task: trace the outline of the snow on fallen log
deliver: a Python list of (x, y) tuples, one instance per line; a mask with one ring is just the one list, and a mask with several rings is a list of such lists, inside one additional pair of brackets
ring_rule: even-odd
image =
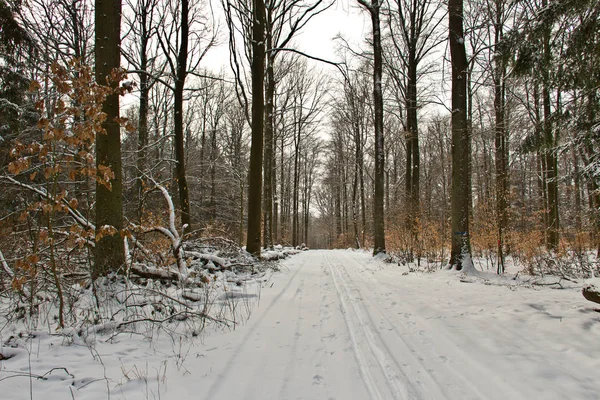
[(214, 264), (219, 266), (224, 269), (229, 267), (229, 263), (225, 259), (212, 254), (207, 254), (194, 251), (185, 251), (185, 255), (191, 257), (196, 260), (210, 261)]
[(264, 261), (274, 261), (287, 258), (289, 256), (301, 253), (303, 250), (291, 248), (283, 248), (280, 246), (275, 246), (275, 250), (263, 250), (261, 253), (261, 259)]
[(262, 252), (261, 253), (261, 259), (265, 261), (275, 261), (277, 260), (286, 258), (286, 255), (281, 251), (264, 251)]
[(144, 264), (135, 263), (131, 265), (130, 270), (134, 274), (143, 278), (153, 279), (172, 280), (178, 280), (183, 281), (186, 279), (182, 275), (175, 271), (163, 269), (151, 268)]
[(592, 278), (585, 281), (582, 291), (583, 297), (589, 301), (594, 302), (600, 304), (600, 278)]

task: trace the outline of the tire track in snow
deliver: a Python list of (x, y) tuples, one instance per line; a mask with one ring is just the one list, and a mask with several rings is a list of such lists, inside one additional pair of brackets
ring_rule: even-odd
[[(410, 316), (417, 316), (409, 319), (417, 327), (417, 332), (436, 332), (435, 336), (419, 335), (420, 343), (407, 339), (408, 332), (401, 332), (397, 326), (387, 316), (379, 304), (368, 296), (364, 297), (376, 310), (393, 330), (401, 342), (414, 354), (431, 354), (436, 361), (442, 356), (435, 350), (441, 348), (460, 370), (453, 368), (447, 363), (432, 363), (428, 365), (419, 359), (417, 360), (432, 379), (438, 381), (435, 375), (455, 377), (446, 385), (455, 386), (454, 382), (460, 382), (464, 388), (473, 391), (470, 398), (477, 399), (513, 399), (526, 398), (523, 394), (517, 392), (507, 383), (495, 378), (494, 373), (478, 360), (471, 357), (453, 341), (449, 339), (450, 334), (443, 325), (428, 321), (412, 312)], [(371, 274), (364, 273), (366, 269), (356, 260), (343, 253), (344, 265), (353, 265), (355, 271), (362, 272), (366, 279), (395, 290), (400, 289), (378, 279)], [(462, 388), (455, 388), (452, 398), (464, 399), (467, 395)], [(348, 279), (352, 280), (345, 266), (344, 266)], [(357, 288), (358, 292), (363, 296), (363, 292)], [(438, 370), (441, 365), (444, 371)], [(410, 300), (404, 303), (410, 305)], [(371, 284), (370, 287), (377, 287)]]
[[(290, 381), (294, 374), (295, 366), (295, 361), (297, 357), (298, 345), (300, 334), (301, 336), (300, 330), (301, 324), (303, 320), (300, 316), (302, 308), (298, 307), (298, 315), (296, 315), (296, 321), (290, 355), (290, 362), (287, 363), (281, 388), (280, 387), (278, 398), (282, 399), (285, 398), (285, 393), (287, 392)], [(301, 303), (304, 295), (303, 290), (305, 282), (303, 278), (299, 285), (292, 300), (297, 300)]]
[[(358, 285), (353, 284), (354, 289), (363, 301), (369, 305), (371, 310), (378, 314), (385, 332), (394, 332), (394, 338), (387, 338), (383, 333), (378, 333), (379, 338), (385, 349), (394, 360), (398, 366), (403, 365), (400, 369), (406, 378), (419, 393), (419, 397), (440, 399), (445, 398), (454, 398), (461, 399), (468, 398), (464, 392), (458, 388), (453, 379), (445, 382), (433, 372), (430, 365), (426, 364), (421, 356), (427, 352), (433, 352), (437, 363), (441, 362), (441, 357), (432, 350), (414, 346), (405, 339), (407, 332), (401, 332), (395, 323), (390, 320), (380, 306), (361, 290)], [(355, 282), (347, 271), (346, 264), (351, 263), (359, 269), (363, 267), (355, 261), (350, 259), (345, 254), (344, 263), (340, 263), (344, 272), (346, 282)], [(465, 383), (474, 393), (473, 399), (479, 399), (486, 398), (479, 391), (464, 378), (452, 372), (450, 375)], [(373, 312), (367, 312), (367, 316), (372, 326), (376, 326)], [(416, 374), (417, 378), (409, 378), (410, 373)], [(398, 353), (403, 363), (394, 355)], [(450, 389), (454, 394), (447, 393)]]
[[(336, 266), (326, 258), (325, 260), (328, 266), (339, 298), (347, 328), (352, 342), (352, 346), (361, 372), (362, 377), (371, 399), (385, 399), (377, 387), (377, 383), (369, 371), (365, 356), (360, 347), (354, 332), (361, 331), (370, 351), (375, 358), (388, 387), (394, 399), (416, 399), (418, 397), (413, 388), (408, 388), (411, 384), (407, 377), (403, 376), (403, 380), (400, 379), (401, 371), (396, 362), (388, 358), (385, 351), (377, 343), (377, 339), (373, 333), (376, 328), (371, 324), (367, 323), (356, 301), (352, 297), (342, 275)], [(350, 316), (352, 310), (358, 324), (355, 324)]]
[[(292, 285), (294, 282), (301, 269), (297, 268), (293, 275), (289, 279), (276, 296), (272, 299), (270, 304), (267, 306), (259, 317), (255, 319), (251, 318), (251, 326), (241, 342), (232, 353), (225, 367), (218, 373), (218, 377), (214, 382), (206, 393), (205, 399), (214, 399), (219, 392), (224, 381), (230, 374), (240, 353), (244, 350), (250, 340), (261, 325), (262, 321), (270, 314), (270, 312)], [(296, 290), (296, 296), (298, 293)]]

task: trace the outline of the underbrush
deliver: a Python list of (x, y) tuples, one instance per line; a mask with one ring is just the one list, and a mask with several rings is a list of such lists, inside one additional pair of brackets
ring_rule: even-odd
[[(0, 272), (0, 281), (3, 288), (0, 299), (0, 380), (29, 381), (29, 399), (57, 380), (68, 382), (61, 390), (69, 389), (74, 399), (79, 390), (100, 390), (106, 398), (112, 398), (110, 393), (120, 393), (125, 399), (127, 393), (145, 393), (146, 398), (156, 398), (165, 389), (167, 370), (174, 369), (184, 375), (189, 373), (185, 363), (206, 333), (213, 334), (234, 329), (247, 320), (260, 300), (262, 288), (268, 285), (272, 274), (279, 269), (278, 260), (299, 252), (295, 249), (276, 247), (259, 261), (227, 238), (214, 237), (183, 241), (180, 252), (187, 271), (185, 278), (180, 274), (176, 259), (164, 255), (174, 253), (169, 245), (156, 252), (142, 252), (131, 249), (127, 267), (93, 281), (85, 262), (70, 265), (70, 269), (57, 269), (58, 280), (42, 279), (44, 269), (38, 264), (36, 279), (23, 279)], [(60, 308), (55, 282), (61, 285), (63, 307), (62, 325), (59, 316)], [(88, 363), (76, 360), (82, 355), (88, 357)]]
[[(511, 232), (506, 235), (502, 255), (498, 250), (498, 239), (495, 231), (490, 230), (485, 232), (481, 231), (474, 233), (471, 244), (474, 265), (480, 272), (495, 273), (504, 270), (504, 275), (527, 275), (533, 277), (553, 276), (565, 280), (581, 280), (600, 275), (600, 261), (589, 231), (577, 234), (564, 233), (558, 251), (550, 251), (543, 245), (544, 239), (542, 234), (536, 231), (526, 232)], [(446, 267), (450, 257), (450, 249), (446, 246), (442, 236), (431, 226), (421, 223), (418, 237), (405, 230), (399, 229), (389, 232), (386, 238), (388, 245), (388, 262), (408, 267), (410, 271), (432, 272)]]

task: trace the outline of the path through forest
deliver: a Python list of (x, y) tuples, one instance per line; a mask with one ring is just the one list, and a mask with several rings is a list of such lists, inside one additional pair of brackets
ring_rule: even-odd
[[(17, 356), (0, 361), (0, 393), (9, 393), (9, 399), (143, 400), (147, 399), (212, 400), (252, 399), (263, 400), (329, 400), (448, 399), (467, 400), (596, 399), (600, 398), (600, 314), (581, 295), (579, 287), (558, 290), (520, 282), (515, 285), (511, 275), (462, 278), (456, 271), (408, 272), (409, 268), (385, 263), (362, 251), (316, 251), (310, 250), (281, 262), (281, 271), (216, 294), (215, 309), (219, 304), (239, 316), (251, 314), (233, 330), (209, 326), (199, 338), (165, 329), (92, 336), (74, 341), (65, 336), (36, 333), (27, 340), (17, 339), (18, 348), (2, 345), (0, 353)], [(0, 344), (13, 334), (8, 330), (0, 335)]]
[(451, 272), (403, 275), (398, 267), (373, 260), (367, 253), (347, 251), (307, 251), (283, 263), (283, 272), (275, 275), (272, 287), (263, 290), (260, 302), (247, 324), (232, 332), (206, 339), (206, 349), (193, 373), (195, 389), (185, 386), (205, 399), (529, 399), (599, 398), (600, 390), (597, 374), (600, 364), (598, 316), (577, 291), (523, 288), (510, 289), (500, 285), (485, 285), (481, 282), (462, 282)]

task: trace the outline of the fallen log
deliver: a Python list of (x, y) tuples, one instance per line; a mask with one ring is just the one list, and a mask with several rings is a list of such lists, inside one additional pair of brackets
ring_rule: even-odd
[(588, 287), (584, 287), (582, 290), (583, 297), (589, 301), (594, 302), (600, 304), (600, 292), (599, 294), (595, 287), (592, 289)]
[(185, 279), (182, 275), (175, 271), (171, 270), (167, 270), (161, 269), (151, 268), (146, 265), (142, 264), (135, 263), (131, 265), (130, 272), (140, 277), (149, 279), (176, 280), (183, 280)]
[(600, 278), (596, 278), (592, 277), (592, 279), (586, 280), (584, 285), (582, 291), (583, 296), (589, 301), (594, 302), (600, 304)]

